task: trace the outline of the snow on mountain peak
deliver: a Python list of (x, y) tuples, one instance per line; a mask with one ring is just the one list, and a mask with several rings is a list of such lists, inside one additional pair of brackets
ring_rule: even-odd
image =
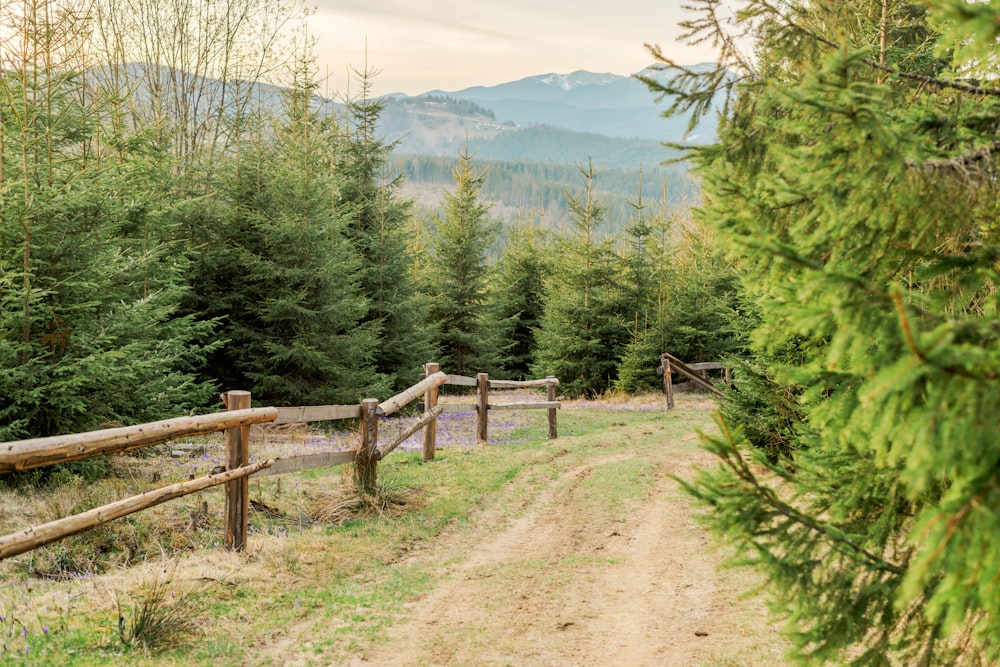
[(606, 85), (612, 83), (621, 77), (608, 73), (600, 74), (579, 70), (569, 74), (562, 74), (552, 73), (536, 77), (536, 80), (540, 83), (561, 88), (564, 92), (580, 86), (589, 85)]

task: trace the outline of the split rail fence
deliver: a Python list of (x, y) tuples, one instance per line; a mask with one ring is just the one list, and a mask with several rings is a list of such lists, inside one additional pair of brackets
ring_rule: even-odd
[(672, 377), (674, 370), (686, 377), (697, 386), (701, 388), (716, 394), (721, 398), (726, 398), (722, 391), (716, 388), (707, 375), (708, 370), (724, 370), (724, 379), (727, 385), (731, 383), (731, 369), (719, 362), (705, 362), (686, 364), (674, 356), (668, 353), (661, 353), (661, 365), (657, 368), (657, 372), (663, 375), (664, 392), (667, 398), (667, 409), (674, 408), (674, 388)]
[[(206, 415), (182, 417), (144, 424), (75, 434), (0, 443), (0, 474), (138, 449), (177, 439), (225, 431), (227, 459), (226, 470), (145, 492), (106, 505), (0, 537), (0, 560), (12, 557), (159, 504), (225, 483), (225, 529), (224, 548), (241, 552), (246, 546), (249, 500), (249, 478), (271, 476), (354, 463), (354, 482), (363, 490), (373, 490), (377, 479), (377, 463), (422, 428), (422, 458), (429, 461), (435, 457), (436, 421), (441, 413), (475, 411), (477, 442), (487, 442), (490, 411), (541, 409), (548, 411), (548, 438), (557, 438), (556, 410), (561, 407), (556, 398), (557, 377), (526, 381), (490, 380), (487, 373), (478, 374), (475, 378), (444, 374), (436, 363), (425, 364), (424, 380), (383, 402), (370, 397), (359, 404), (291, 407), (251, 407), (251, 393), (244, 391), (230, 391), (223, 395), (227, 411)], [(359, 419), (359, 445), (353, 450), (271, 459), (250, 463), (249, 432), (251, 424), (290, 424), (345, 419)], [(422, 395), (425, 410), (418, 420), (390, 442), (378, 444), (378, 419), (395, 413)], [(547, 387), (547, 401), (490, 403), (490, 388), (543, 387)], [(475, 403), (438, 403), (438, 389), (443, 385), (475, 387)]]

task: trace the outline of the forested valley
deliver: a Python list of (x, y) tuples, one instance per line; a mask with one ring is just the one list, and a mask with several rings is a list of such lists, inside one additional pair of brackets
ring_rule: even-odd
[[(570, 167), (515, 164), (459, 145), (452, 159), (399, 154), (378, 128), (389, 102), (373, 95), (374, 71), (360, 70), (342, 106), (324, 105), (306, 32), (278, 38), (300, 15), (294, 2), (216, 0), (165, 13), (159, 0), (94, 0), (85, 14), (66, 0), (24, 0), (7, 4), (0, 33), (0, 439), (13, 440), (213, 410), (220, 389), (250, 389), (256, 402), (278, 405), (353, 402), (411, 384), (429, 360), (453, 374), (484, 372), (501, 379), (557, 375), (567, 397), (656, 388), (660, 352), (692, 362), (723, 359), (735, 372), (718, 415), (719, 434), (704, 441), (719, 463), (683, 485), (701, 504), (704, 522), (732, 547), (735, 564), (756, 569), (792, 644), (792, 660), (809, 665), (995, 665), (1000, 659), (1000, 244), (997, 208), (1000, 6), (963, 0), (747, 0), (736, 14), (719, 13), (720, 0), (692, 0), (686, 39), (719, 46), (717, 69), (687, 69), (657, 45), (648, 46), (665, 78), (644, 79), (672, 118), (720, 113), (715, 143), (685, 148), (699, 190), (637, 164), (604, 168), (581, 154)], [(438, 201), (415, 200), (403, 173), (442, 184)], [(279, 85), (280, 107), (259, 104), (257, 83)], [(490, 171), (523, 197), (505, 200), (485, 184)], [(691, 206), (668, 206), (664, 191), (683, 192)], [(576, 183), (550, 202), (568, 167)]]

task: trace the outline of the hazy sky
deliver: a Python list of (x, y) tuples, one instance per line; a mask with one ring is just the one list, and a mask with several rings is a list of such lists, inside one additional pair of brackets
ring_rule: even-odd
[(677, 43), (678, 21), (691, 15), (680, 7), (689, 0), (313, 0), (318, 12), (308, 19), (309, 31), (318, 38), (317, 53), (320, 67), (329, 75), (330, 88), (344, 91), (348, 80), (348, 66), (363, 67), (367, 43), (367, 64), (382, 71), (373, 82), (375, 95), (399, 92), (414, 95), (434, 89), (456, 90), (475, 85), (492, 85), (538, 74), (561, 73), (583, 70), (630, 75), (653, 62), (643, 45), (647, 42), (659, 44), (668, 55), (687, 65), (713, 59), (709, 49), (696, 49)]

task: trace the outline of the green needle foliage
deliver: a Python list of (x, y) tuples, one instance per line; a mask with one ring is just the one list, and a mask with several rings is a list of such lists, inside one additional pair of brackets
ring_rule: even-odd
[(436, 268), (431, 284), (432, 296), (430, 314), (439, 329), (440, 364), (451, 372), (468, 375), (491, 370), (496, 361), (490, 327), (486, 321), (484, 311), (489, 273), (486, 252), (498, 234), (499, 224), (489, 219), (489, 205), (480, 200), (484, 174), (475, 172), (469, 152), (460, 153), (458, 164), (453, 171), (454, 191), (444, 193), (444, 216), (436, 221), (436, 233), (433, 238), (432, 253)]
[(616, 378), (617, 364), (628, 338), (626, 319), (627, 298), (621, 284), (621, 265), (610, 236), (600, 236), (608, 212), (597, 196), (595, 181), (598, 172), (591, 162), (587, 168), (580, 167), (585, 189), (582, 197), (567, 196), (572, 218), (572, 230), (556, 242), (557, 258), (545, 284), (546, 300), (536, 338), (534, 370), (537, 377), (558, 376), (561, 390), (572, 396), (600, 393), (609, 389)]
[(220, 333), (230, 342), (215, 358), (215, 370), (231, 388), (251, 389), (259, 403), (293, 405), (353, 402), (376, 392), (386, 384), (374, 369), (377, 326), (362, 321), (369, 307), (355, 277), (362, 263), (346, 235), (347, 216), (332, 209), (333, 185), (330, 175), (335, 155), (336, 127), (315, 109), (315, 87), (311, 61), (303, 55), (296, 66), (291, 87), (284, 94), (282, 114), (266, 129), (269, 140), (246, 151), (234, 165), (228, 219), (215, 230), (215, 239), (202, 255), (202, 272), (198, 284), (201, 311), (222, 320)]
[[(739, 560), (768, 574), (774, 609), (785, 618), (801, 664), (906, 665), (987, 665), (1000, 660), (1000, 397), (1000, 241), (996, 189), (1000, 93), (996, 73), (999, 9), (995, 3), (874, 1), (827, 2), (750, 0), (730, 28), (721, 22), (717, 0), (702, 0), (699, 17), (687, 22), (691, 39), (718, 39), (723, 46), (720, 70), (703, 76), (684, 70), (654, 51), (675, 76), (662, 90), (683, 93), (674, 111), (710, 109), (720, 93), (731, 91), (717, 144), (695, 152), (706, 196), (698, 219), (719, 229), (761, 317), (753, 333), (757, 379), (771, 385), (769, 405), (728, 410), (721, 437), (708, 442), (722, 465), (704, 473), (689, 490), (712, 509), (706, 520), (738, 548)], [(780, 430), (780, 456), (745, 447), (754, 425)], [(740, 57), (745, 36), (754, 39), (755, 62)]]
[(387, 102), (371, 97), (374, 70), (357, 72), (361, 89), (357, 97), (347, 102), (346, 134), (339, 143), (334, 172), (336, 192), (335, 209), (351, 217), (345, 232), (363, 261), (357, 274), (361, 293), (371, 304), (363, 321), (377, 328), (378, 342), (375, 352), (376, 369), (388, 379), (390, 387), (402, 389), (416, 381), (425, 363), (435, 357), (432, 330), (426, 314), (426, 299), (418, 293), (413, 259), (408, 250), (412, 239), (412, 202), (401, 197), (401, 177), (389, 177), (388, 156), (394, 146), (377, 135), (377, 123)]
[(213, 346), (204, 343), (213, 330), (212, 322), (197, 323), (176, 313), (186, 290), (187, 263), (173, 241), (175, 209), (164, 199), (162, 184), (169, 179), (169, 164), (149, 133), (130, 129), (121, 110), (122, 100), (87, 76), (80, 37), (85, 28), (74, 16), (54, 11), (45, 3), (26, 3), (1, 17), (0, 30), (20, 36), (0, 46), (0, 223), (0, 440), (57, 434), (97, 428), (105, 422), (132, 423), (176, 416), (205, 403), (214, 388), (196, 380), (193, 373)]

